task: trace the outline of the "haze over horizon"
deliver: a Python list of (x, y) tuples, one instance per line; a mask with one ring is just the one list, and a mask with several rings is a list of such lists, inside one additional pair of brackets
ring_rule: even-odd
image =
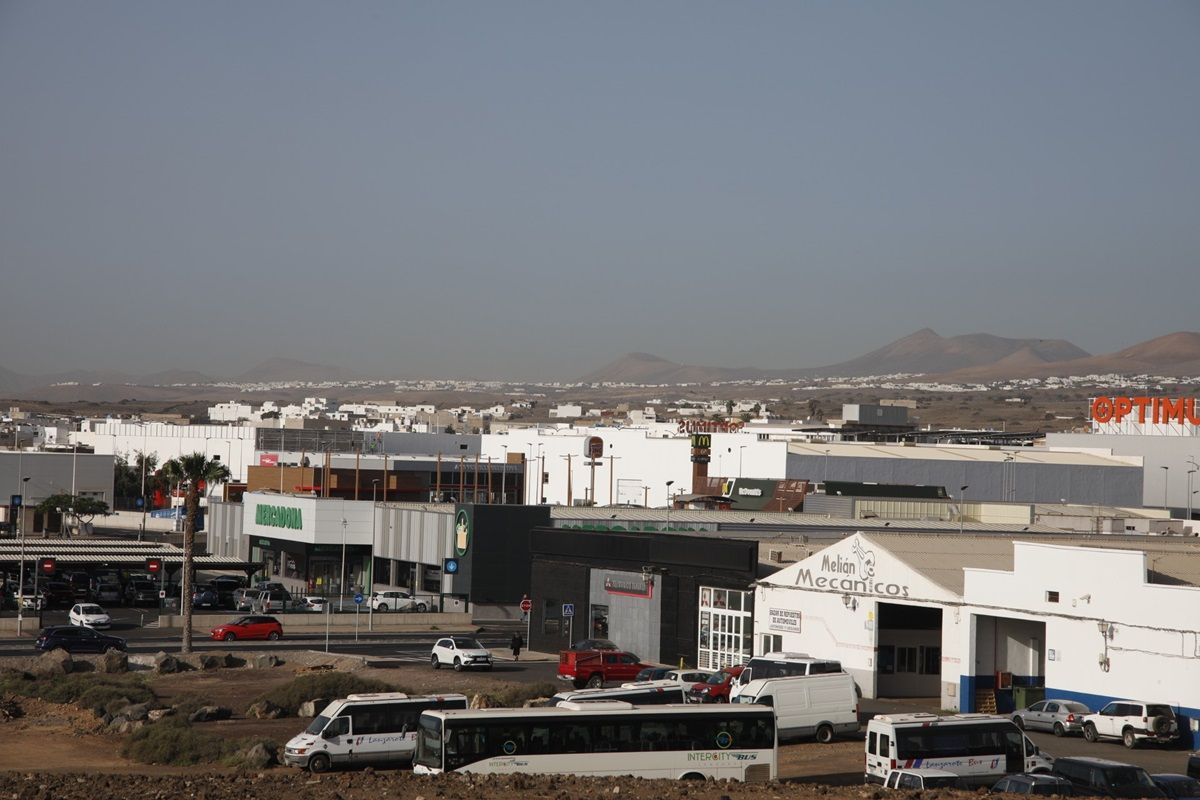
[(0, 3), (0, 334), (6, 343), (0, 367), (35, 374), (90, 368), (142, 373), (175, 368), (232, 376), (273, 355), (388, 376), (548, 379), (579, 376), (627, 352), (643, 351), (683, 364), (800, 368), (841, 362), (927, 326), (944, 336), (974, 333), (1062, 339), (1098, 354), (1178, 330), (1196, 330), (1194, 291), (1200, 271), (1200, 4), (922, 2), (876, 5), (815, 3), (498, 4), (265, 2), (188, 4), (124, 1), (105, 4)]

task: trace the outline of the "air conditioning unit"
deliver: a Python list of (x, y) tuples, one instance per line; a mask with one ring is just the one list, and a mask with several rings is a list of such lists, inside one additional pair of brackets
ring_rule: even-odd
[(776, 549), (770, 549), (768, 552), (768, 561), (772, 563), (782, 563), (783, 558), (783, 554), (782, 550)]

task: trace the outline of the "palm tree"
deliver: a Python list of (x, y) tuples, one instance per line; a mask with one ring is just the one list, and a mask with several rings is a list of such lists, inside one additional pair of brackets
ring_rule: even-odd
[(194, 540), (195, 522), (199, 505), (199, 486), (202, 481), (206, 485), (227, 482), (232, 474), (218, 459), (209, 460), (206, 454), (198, 452), (167, 461), (163, 466), (161, 472), (163, 476), (185, 488), (184, 547), (184, 559), (182, 581), (183, 640), (181, 652), (187, 654), (192, 652), (192, 605), (191, 600), (194, 565)]

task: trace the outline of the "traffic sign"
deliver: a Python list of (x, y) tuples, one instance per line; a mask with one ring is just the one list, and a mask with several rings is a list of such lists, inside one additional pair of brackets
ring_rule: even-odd
[(165, 599), (166, 597), (166, 591), (164, 590), (160, 590), (158, 594), (160, 600), (161, 599)]
[(520, 610), (525, 613), (530, 612), (532, 608), (532, 602), (528, 598), (524, 598), (520, 604)]
[(562, 607), (562, 616), (565, 618), (572, 618), (574, 615), (574, 604), (570, 603), (564, 603)]
[(443, 572), (449, 575), (453, 575), (459, 573), (459, 561), (455, 558), (445, 558), (443, 561)]
[(364, 597), (362, 593), (356, 593), (353, 598), (355, 603), (360, 605), (364, 602)]
[(21, 508), (23, 501), (23, 494), (15, 494), (11, 496), (11, 501), (10, 505), (14, 508)]

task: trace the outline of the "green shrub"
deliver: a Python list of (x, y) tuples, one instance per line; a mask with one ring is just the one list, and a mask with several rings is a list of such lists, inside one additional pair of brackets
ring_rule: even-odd
[(256, 698), (254, 702), (268, 701), (283, 709), (290, 715), (297, 714), (300, 706), (305, 702), (319, 698), (330, 699), (341, 698), (353, 693), (366, 693), (405, 690), (394, 688), (378, 680), (362, 678), (348, 673), (332, 672), (318, 674), (302, 675), (287, 683), (268, 691)]
[(6, 672), (0, 675), (0, 692), (38, 698), (54, 703), (75, 705), (102, 714), (111, 707), (120, 705), (119, 701), (126, 699), (133, 703), (149, 702), (156, 697), (139, 676), (119, 675), (109, 675), (90, 673), (37, 677), (17, 672)]
[(125, 757), (144, 763), (180, 766), (213, 763), (234, 757), (241, 748), (241, 742), (223, 736), (199, 730), (181, 717), (169, 717), (135, 731), (125, 744), (123, 750)]

